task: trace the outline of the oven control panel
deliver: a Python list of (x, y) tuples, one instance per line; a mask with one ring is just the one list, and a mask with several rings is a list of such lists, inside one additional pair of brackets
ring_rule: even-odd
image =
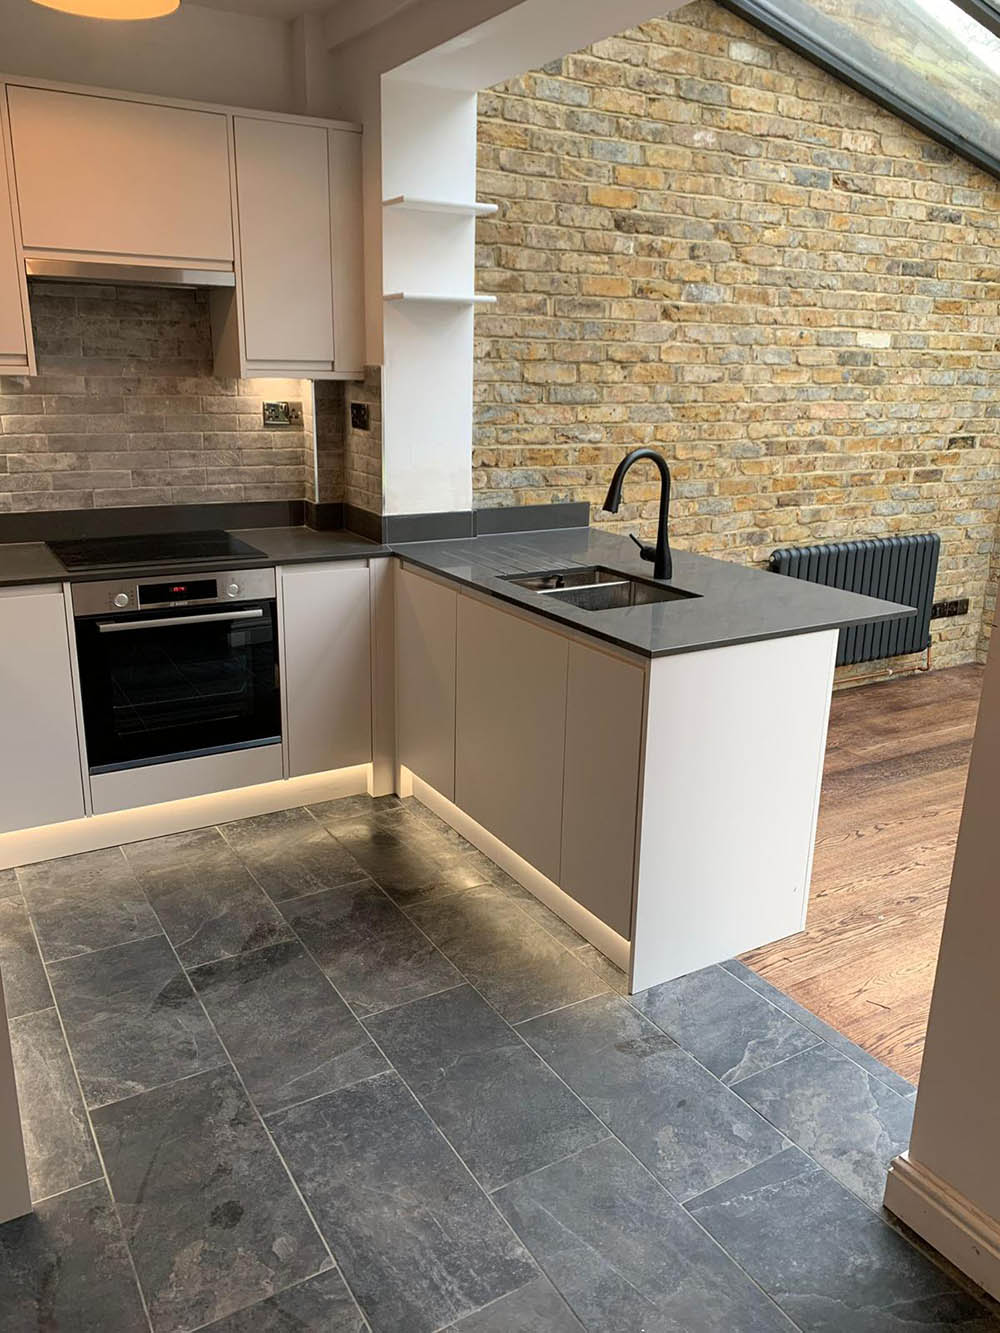
[(276, 576), (273, 568), (206, 574), (202, 573), (151, 576), (138, 579), (116, 579), (74, 584), (72, 594), (74, 615), (79, 617), (188, 606), (202, 606), (230, 602), (262, 601), (276, 596)]

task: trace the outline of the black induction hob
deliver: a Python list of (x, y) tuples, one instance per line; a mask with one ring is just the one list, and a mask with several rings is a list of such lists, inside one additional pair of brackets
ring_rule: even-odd
[(222, 529), (194, 532), (145, 534), (48, 542), (47, 546), (70, 572), (86, 572), (133, 567), (153, 568), (161, 566), (182, 569), (220, 561), (235, 565), (268, 560), (263, 552)]

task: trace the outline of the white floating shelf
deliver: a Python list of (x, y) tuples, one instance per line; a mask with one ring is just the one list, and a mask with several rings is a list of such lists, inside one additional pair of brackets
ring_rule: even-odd
[(491, 305), (496, 303), (497, 296), (478, 293), (460, 294), (447, 294), (404, 291), (403, 292), (385, 293), (383, 299), (387, 302), (407, 302), (461, 306)]
[(383, 201), (382, 207), (474, 217), (494, 215), (498, 210), (498, 205), (479, 202), (465, 202), (423, 198), (414, 196), (400, 195)]

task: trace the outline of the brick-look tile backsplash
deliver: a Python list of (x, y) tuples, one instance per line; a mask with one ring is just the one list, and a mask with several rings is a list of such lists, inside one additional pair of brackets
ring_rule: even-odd
[[(382, 512), (382, 461), (381, 368), (366, 367), (364, 382), (317, 381), (316, 387), (317, 498), (321, 501), (343, 501), (377, 515)], [(369, 429), (365, 431), (353, 429), (349, 411), (354, 402), (369, 406)]]
[(939, 596), (970, 596), (970, 615), (934, 623), (935, 660), (943, 666), (973, 659), (992, 620), (1000, 555), (991, 569), (1000, 500), (1000, 307), (1000, 184), (709, 0), (697, 2), (479, 97), (479, 191), (501, 211), (478, 224), (478, 288), (498, 295), (498, 306), (476, 314), (476, 504), (588, 500), (596, 523), (652, 534), (658, 492), (651, 472), (631, 475), (617, 520), (599, 512), (611, 470), (628, 447), (653, 444), (670, 459), (675, 480), (671, 530), (679, 547), (758, 564), (777, 546), (932, 530), (943, 536)]
[[(40, 374), (35, 378), (0, 376), (0, 512), (162, 504), (311, 499), (314, 495), (312, 385), (310, 381), (216, 379), (212, 372), (211, 336), (207, 297), (203, 291), (33, 282), (30, 297)], [(265, 399), (302, 399), (305, 413), (304, 429), (264, 430), (261, 405)]]
[[(344, 498), (347, 503), (376, 514), (381, 514), (383, 497), (382, 474), (382, 436), (381, 367), (366, 367), (364, 381), (345, 384), (345, 463)], [(352, 401), (367, 404), (369, 408), (370, 426), (368, 431), (354, 430), (350, 422), (350, 405)]]

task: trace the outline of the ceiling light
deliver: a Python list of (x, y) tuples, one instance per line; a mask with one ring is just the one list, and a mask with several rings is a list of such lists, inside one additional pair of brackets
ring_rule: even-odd
[(129, 21), (151, 19), (167, 15), (178, 9), (180, 0), (33, 0), (38, 4), (51, 9), (78, 16), (109, 20)]

